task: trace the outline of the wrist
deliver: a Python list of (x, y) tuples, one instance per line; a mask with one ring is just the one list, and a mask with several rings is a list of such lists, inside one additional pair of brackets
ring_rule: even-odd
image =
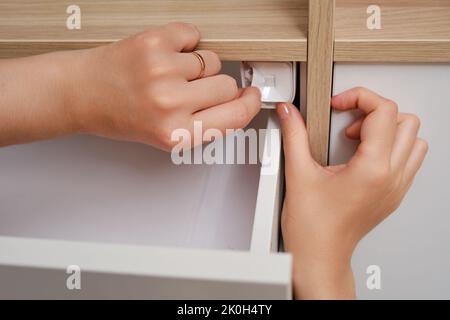
[(296, 299), (355, 299), (355, 293), (353, 276), (350, 259), (346, 257), (342, 257), (338, 259), (326, 259), (314, 257), (310, 257), (294, 256), (293, 279)]

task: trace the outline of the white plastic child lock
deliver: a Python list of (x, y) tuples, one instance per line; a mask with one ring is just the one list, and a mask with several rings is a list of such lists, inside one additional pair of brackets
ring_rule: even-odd
[(276, 102), (293, 102), (295, 97), (296, 85), (296, 62), (241, 62), (241, 74), (242, 86), (245, 87), (253, 86), (259, 88), (261, 92), (262, 108), (271, 109), (275, 108)]

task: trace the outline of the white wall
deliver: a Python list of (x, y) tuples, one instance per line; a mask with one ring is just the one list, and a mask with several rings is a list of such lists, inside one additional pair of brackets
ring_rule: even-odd
[[(334, 94), (355, 86), (364, 86), (397, 102), (401, 111), (415, 113), (423, 120), (420, 135), (429, 142), (429, 152), (422, 169), (418, 174), (412, 188), (399, 209), (364, 239), (358, 248), (353, 260), (359, 298), (378, 299), (405, 298), (421, 298), (450, 299), (450, 128), (450, 64), (351, 64), (337, 63), (334, 70)], [(343, 129), (352, 117), (347, 113), (332, 113), (330, 159), (332, 164), (343, 162), (350, 156), (356, 145), (343, 136)], [(366, 267), (372, 264), (381, 266), (382, 289), (370, 291), (366, 287)]]

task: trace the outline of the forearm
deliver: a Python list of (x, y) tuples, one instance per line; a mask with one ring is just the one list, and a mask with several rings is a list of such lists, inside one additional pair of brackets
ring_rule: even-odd
[(349, 263), (333, 262), (327, 263), (312, 260), (304, 261), (294, 256), (294, 294), (296, 299), (355, 299), (355, 291), (353, 274)]
[(70, 134), (78, 131), (77, 123), (71, 110), (71, 104), (66, 93), (70, 90), (69, 80), (71, 76), (70, 71), (70, 58), (68, 52), (62, 53), (53, 53), (30, 57), (17, 59), (0, 60), (0, 146), (27, 142)]

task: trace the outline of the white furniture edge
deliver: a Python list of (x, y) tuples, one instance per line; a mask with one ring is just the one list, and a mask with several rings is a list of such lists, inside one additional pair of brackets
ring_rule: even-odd
[[(82, 271), (97, 271), (113, 273), (123, 273), (135, 275), (146, 275), (166, 277), (183, 277), (197, 279), (217, 279), (233, 281), (242, 281), (287, 284), (290, 280), (290, 274), (286, 273), (291, 257), (287, 254), (250, 254), (246, 251), (214, 250), (158, 247), (69, 241), (59, 240), (33, 239), (10, 237), (0, 237), (0, 265), (21, 266), (32, 266), (38, 268), (61, 269), (65, 271), (69, 265), (78, 265)], [(207, 261), (199, 273), (197, 261)], [(157, 260), (158, 264), (153, 263)]]
[[(282, 190), (281, 173), (281, 137), (280, 126), (275, 112), (271, 112), (268, 118), (262, 160), (260, 179), (258, 189), (255, 212), (250, 249), (251, 252), (269, 252), (278, 250), (279, 225), (280, 205), (280, 199)], [(267, 162), (270, 166), (264, 166)]]
[[(241, 251), (232, 251), (166, 248), (141, 246), (122, 245), (6, 237), (0, 237), (0, 282), (2, 286), (0, 298), (95, 298), (186, 298), (233, 298), (240, 299), (285, 297), (291, 299), (291, 256), (287, 254), (258, 254)], [(82, 290), (67, 290), (66, 285), (66, 268), (72, 265), (80, 266)], [(242, 289), (237, 283), (248, 283), (247, 291)], [(205, 296), (205, 288), (209, 288), (211, 295)]]

